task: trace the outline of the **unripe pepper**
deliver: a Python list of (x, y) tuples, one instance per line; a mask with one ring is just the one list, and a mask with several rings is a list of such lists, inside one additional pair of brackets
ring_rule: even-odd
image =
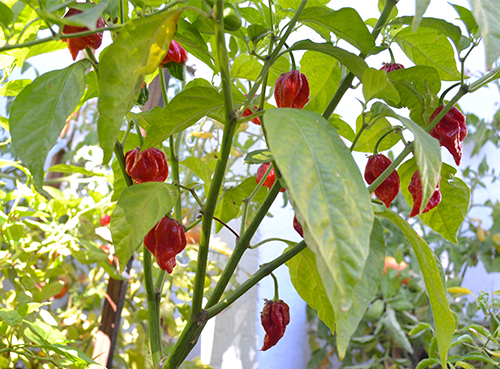
[[(63, 41), (68, 42), (68, 47), (72, 56), (73, 60), (76, 60), (77, 55), (80, 50), (84, 50), (87, 46), (94, 50), (99, 48), (101, 45), (103, 36), (102, 32), (94, 34), (71, 39), (62, 39)], [(63, 34), (70, 34), (83, 32), (90, 30), (86, 27), (79, 27), (68, 25), (63, 26)], [(64, 16), (64, 18), (70, 17), (79, 14), (83, 12), (77, 9), (71, 8)], [(101, 16), (96, 23), (96, 28), (102, 28), (106, 27), (105, 21)]]
[[(272, 163), (262, 163), (257, 170), (256, 179), (257, 184), (261, 181), (268, 169), (271, 164)], [(271, 189), (276, 179), (274, 168), (272, 168), (269, 174), (265, 180), (262, 185), (267, 187)], [(281, 188), (279, 192), (286, 192), (285, 188)]]
[(383, 66), (379, 69), (386, 71), (386, 74), (395, 70), (404, 69), (404, 67), (402, 64), (394, 63), (383, 63)]
[(127, 152), (125, 156), (125, 167), (126, 171), (135, 183), (154, 182), (164, 182), (168, 176), (168, 166), (166, 156), (161, 150), (154, 148), (150, 148), (141, 152), (139, 148)]
[(184, 227), (175, 220), (165, 217), (144, 237), (144, 244), (149, 251), (155, 256), (158, 264), (161, 269), (167, 271), (170, 275), (176, 265), (176, 255), (184, 250), (187, 243), (185, 235)]
[[(408, 189), (413, 199), (413, 207), (410, 216), (411, 217), (418, 215), (421, 207), (422, 199), (422, 188), (420, 175), (418, 169), (413, 175)], [(439, 180), (435, 191), (422, 213), (426, 213), (435, 207), (440, 203), (441, 199), (441, 194), (439, 188)]]
[(180, 64), (182, 64), (186, 63), (187, 59), (187, 53), (185, 49), (178, 43), (174, 40), (172, 40), (169, 47), (167, 54), (160, 64), (159, 68), (165, 68), (168, 63), (172, 62)]
[[(430, 133), (433, 137), (439, 140), (441, 146), (446, 147), (453, 157), (457, 165), (460, 165), (461, 160), (463, 153), (463, 149), (462, 142), (465, 138), (467, 134), (466, 119), (464, 115), (455, 107), (452, 107), (433, 129)], [(445, 106), (440, 106), (435, 110), (430, 119), (431, 122), (442, 110)]]
[(261, 323), (266, 333), (263, 346), (261, 350), (265, 351), (276, 344), (283, 336), (286, 328), (290, 321), (289, 306), (281, 300), (277, 301), (271, 301), (267, 300), (261, 314)]
[(295, 215), (294, 214), (293, 223), (293, 227), (301, 237), (305, 237), (303, 235), (303, 230), (301, 225), (298, 221)]
[[(374, 192), (375, 194), (388, 208), (399, 192), (400, 184), (400, 177), (395, 169), (377, 188)], [(369, 157), (365, 170), (364, 177), (368, 184), (372, 184), (392, 163), (390, 159), (380, 153)]]
[(283, 108), (289, 107), (293, 108), (302, 109), (309, 100), (309, 96), (310, 92), (307, 77), (303, 74), (296, 70), (291, 71), (283, 74), (276, 80), (274, 96), (278, 107)]

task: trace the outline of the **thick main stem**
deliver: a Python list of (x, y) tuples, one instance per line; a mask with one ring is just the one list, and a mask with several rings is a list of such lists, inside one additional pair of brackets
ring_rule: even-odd
[[(323, 117), (328, 121), (347, 90), (350, 87), (355, 76), (352, 72), (349, 72), (344, 78), (338, 88), (334, 96), (325, 110)], [(375, 41), (376, 40), (382, 28), (385, 24), (388, 19), (391, 12), (398, 0), (387, 0), (386, 4), (372, 32), (372, 35)], [(368, 56), (362, 52), (359, 56), (360, 58), (364, 59)]]
[(160, 304), (160, 295), (156, 293), (153, 282), (152, 269), (152, 261), (151, 254), (144, 245), (143, 256), (143, 260), (145, 284), (147, 298), (150, 342), (151, 352), (154, 366), (155, 368), (163, 356), (162, 351), (162, 344), (160, 328), (160, 316), (159, 312)]

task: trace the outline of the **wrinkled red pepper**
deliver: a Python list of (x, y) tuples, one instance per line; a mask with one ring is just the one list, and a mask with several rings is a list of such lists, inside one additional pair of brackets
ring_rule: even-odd
[(386, 74), (395, 70), (404, 69), (404, 67), (402, 64), (394, 63), (383, 63), (383, 66), (379, 69), (386, 71)]
[[(408, 189), (413, 199), (413, 207), (410, 216), (411, 217), (418, 215), (421, 207), (422, 199), (422, 188), (420, 175), (418, 169), (413, 175)], [(439, 188), (439, 180), (435, 191), (422, 213), (426, 213), (435, 207), (440, 203), (441, 199), (441, 194)]]
[[(98, 49), (101, 45), (103, 36), (102, 32), (94, 34), (70, 39), (61, 39), (68, 43), (68, 47), (72, 56), (73, 60), (76, 60), (77, 55), (80, 50), (84, 50), (87, 46), (93, 49)], [(86, 27), (79, 27), (68, 25), (63, 26), (63, 34), (70, 34), (83, 32), (90, 30)], [(74, 8), (70, 8), (63, 18), (70, 17), (82, 13), (82, 11)], [(102, 28), (106, 27), (105, 21), (101, 16), (96, 23), (96, 28)]]
[(139, 148), (127, 152), (125, 156), (125, 165), (126, 171), (135, 183), (154, 182), (164, 182), (168, 176), (168, 166), (166, 156), (161, 150), (154, 148), (147, 149), (141, 152)]
[[(242, 117), (246, 117), (252, 115), (253, 113), (250, 108), (248, 108), (243, 112)], [(251, 122), (255, 123), (253, 124), (261, 125), (261, 122), (259, 117), (258, 117), (251, 119)], [(257, 106), (254, 106), (255, 111), (259, 110)]]
[(173, 62), (175, 63), (182, 64), (186, 63), (187, 59), (187, 53), (185, 49), (178, 43), (174, 40), (172, 40), (169, 47), (167, 54), (160, 64), (160, 68), (165, 68), (167, 63)]
[[(400, 177), (395, 169), (377, 188), (374, 192), (375, 194), (388, 208), (399, 192), (400, 184)], [(368, 184), (373, 183), (392, 163), (390, 159), (380, 153), (369, 157), (365, 170), (364, 177)]]
[(266, 333), (263, 346), (261, 350), (265, 351), (276, 344), (283, 337), (286, 327), (290, 321), (289, 306), (281, 300), (277, 301), (271, 301), (267, 300), (261, 314), (261, 323)]
[(309, 99), (310, 92), (307, 77), (303, 74), (296, 70), (292, 70), (292, 71), (282, 74), (277, 80), (275, 84), (275, 89), (274, 96), (278, 107), (283, 109), (287, 107), (301, 109), (305, 106)]
[[(467, 134), (466, 119), (464, 115), (455, 107), (452, 107), (433, 129), (430, 133), (433, 137), (439, 140), (441, 146), (446, 147), (453, 157), (457, 165), (460, 165), (461, 159), (463, 155), (463, 149), (462, 142), (465, 138)], [(445, 106), (440, 106), (435, 110), (430, 119), (431, 122), (442, 110)]]
[[(257, 170), (256, 179), (257, 184), (261, 181), (268, 169), (271, 164), (272, 163), (262, 163)], [(267, 187), (271, 189), (276, 179), (274, 168), (272, 168), (268, 176), (265, 180), (262, 185)], [(281, 188), (279, 192), (285, 192), (286, 190), (285, 188)]]
[(184, 227), (175, 220), (165, 217), (144, 237), (144, 244), (149, 251), (155, 256), (158, 264), (161, 269), (167, 271), (170, 275), (176, 265), (176, 255), (183, 251), (187, 243), (185, 235)]

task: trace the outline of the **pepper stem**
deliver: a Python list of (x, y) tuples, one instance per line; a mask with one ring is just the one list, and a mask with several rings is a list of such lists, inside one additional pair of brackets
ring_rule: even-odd
[(457, 82), (459, 83), (456, 83), (451, 86), (442, 93), (439, 100), (439, 105), (437, 106), (440, 106), (444, 105), (444, 99), (447, 93), (453, 89), (454, 88), (463, 84), (461, 82)]
[(290, 55), (292, 66), (291, 70), (297, 70), (295, 59), (293, 55), (293, 53), (290, 49), (290, 48), (287, 44), (287, 43), (284, 44), (288, 50), (289, 55)]
[(402, 132), (403, 128), (399, 126), (394, 126), (394, 127), (382, 135), (378, 140), (375, 146), (374, 151), (374, 155), (377, 155), (378, 153), (378, 149), (383, 139), (393, 132), (399, 132), (401, 135), (402, 137)]
[(391, 62), (392, 64), (396, 63), (395, 60), (394, 54), (393, 53), (391, 49), (392, 48), (388, 48), (389, 54), (390, 52)]
[(274, 274), (271, 272), (270, 274), (274, 281), (274, 288), (275, 292), (274, 296), (273, 301), (276, 302), (280, 301), (279, 296), (278, 289), (279, 291), (278, 285), (278, 281)]

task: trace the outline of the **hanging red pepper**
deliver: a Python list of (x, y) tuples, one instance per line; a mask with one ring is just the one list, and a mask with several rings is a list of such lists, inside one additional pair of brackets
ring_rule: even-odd
[[(257, 184), (261, 181), (268, 169), (271, 164), (272, 163), (262, 163), (257, 170), (256, 179)], [(265, 180), (262, 185), (267, 187), (271, 189), (276, 179), (274, 168), (272, 168), (269, 174)], [(279, 192), (285, 192), (286, 190), (285, 188), (281, 188)]]
[[(80, 50), (84, 50), (87, 46), (94, 50), (98, 49), (101, 45), (103, 36), (102, 32), (76, 38), (68, 39), (61, 39), (68, 43), (68, 47), (72, 56), (73, 60), (76, 60), (77, 55)], [(63, 35), (66, 34), (80, 33), (81, 32), (89, 31), (89, 28), (85, 27), (80, 27), (68, 25), (63, 26)], [(63, 18), (66, 18), (82, 13), (82, 11), (74, 8), (70, 8)], [(106, 27), (105, 20), (101, 17), (99, 17), (96, 23), (96, 28), (102, 28)]]
[[(466, 118), (456, 107), (452, 107), (433, 129), (430, 133), (433, 137), (439, 140), (441, 146), (446, 147), (453, 157), (457, 165), (460, 165), (461, 159), (463, 155), (463, 149), (462, 142), (465, 138), (467, 134)], [(435, 110), (430, 119), (431, 122), (445, 106), (440, 106)]]
[[(252, 115), (253, 113), (250, 108), (248, 108), (243, 112), (242, 117), (246, 117)], [(261, 125), (261, 122), (259, 117), (258, 117), (251, 119), (251, 122), (255, 123), (253, 124)], [(254, 106), (255, 111), (259, 110), (257, 106)]]
[(182, 64), (186, 63), (187, 59), (187, 53), (185, 49), (178, 43), (174, 40), (172, 40), (169, 47), (167, 54), (160, 64), (160, 68), (165, 68), (167, 63), (173, 62), (175, 63)]
[(295, 215), (294, 214), (293, 223), (293, 227), (301, 237), (305, 237), (303, 235), (303, 230), (301, 225), (298, 221)]
[(261, 314), (261, 323), (266, 333), (263, 346), (261, 350), (265, 351), (276, 344), (283, 337), (286, 327), (290, 321), (289, 306), (281, 300), (273, 301), (266, 300), (265, 305)]
[(404, 69), (404, 67), (402, 64), (394, 63), (383, 63), (383, 66), (379, 69), (386, 71), (386, 74), (395, 70)]
[(126, 171), (135, 183), (154, 182), (164, 182), (168, 176), (168, 166), (166, 156), (161, 150), (154, 148), (147, 149), (141, 152), (139, 148), (127, 152), (125, 156), (125, 165)]
[[(399, 192), (400, 182), (399, 175), (395, 169), (377, 188), (374, 192), (375, 194), (388, 208)], [(365, 170), (364, 177), (368, 184), (373, 183), (392, 163), (390, 159), (380, 153), (369, 157)]]
[(155, 256), (158, 264), (161, 269), (167, 271), (170, 275), (176, 265), (176, 255), (184, 250), (187, 243), (185, 235), (184, 227), (175, 220), (165, 217), (144, 237), (144, 244), (149, 251)]
[[(420, 175), (418, 169), (413, 175), (408, 189), (413, 199), (413, 207), (410, 216), (411, 217), (418, 215), (421, 207), (422, 199), (422, 188)], [(439, 180), (435, 191), (430, 199), (422, 213), (426, 213), (435, 207), (440, 203), (441, 199), (441, 194), (439, 188)]]
[(274, 96), (278, 107), (283, 109), (287, 107), (301, 109), (305, 106), (309, 99), (310, 92), (307, 77), (303, 74), (296, 70), (292, 70), (292, 71), (282, 74), (277, 80), (275, 84), (275, 89)]

